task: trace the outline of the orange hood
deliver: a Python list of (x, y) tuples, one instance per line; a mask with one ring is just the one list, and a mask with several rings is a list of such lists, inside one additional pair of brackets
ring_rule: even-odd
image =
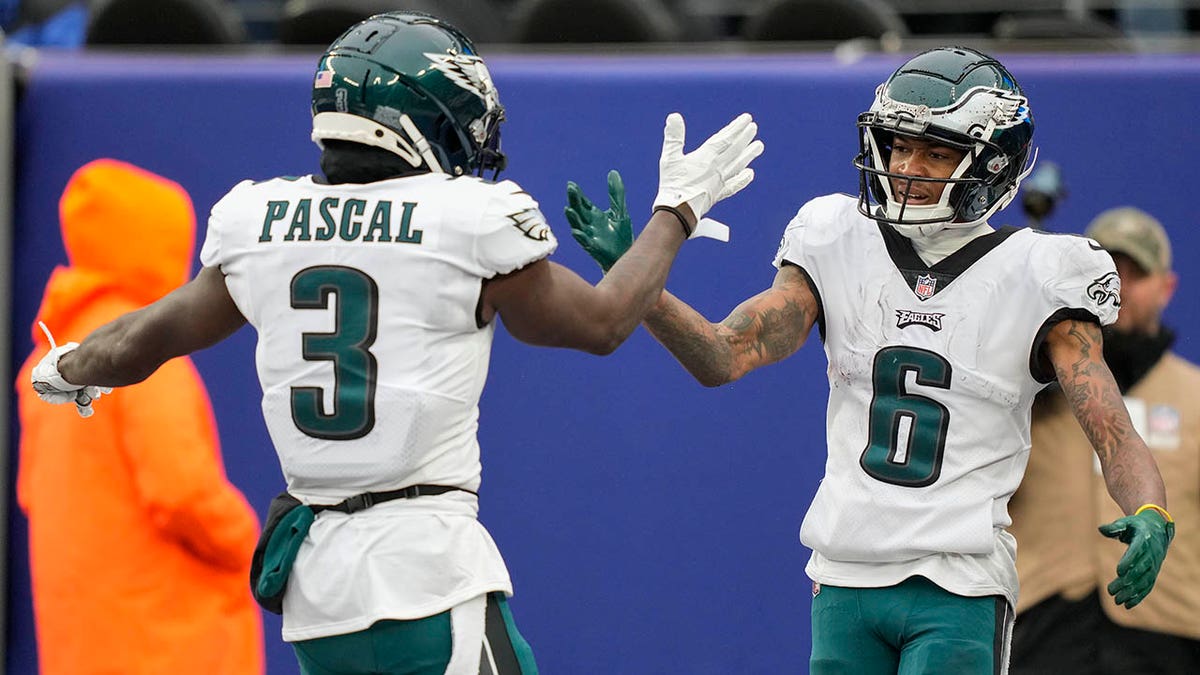
[[(99, 159), (84, 165), (69, 180), (60, 202), (60, 218), (64, 244), (70, 263), (69, 267), (56, 267), (48, 283), (38, 317), (52, 329), (66, 323), (79, 308), (90, 305), (97, 295), (112, 293), (124, 296), (138, 305), (149, 304), (184, 283), (189, 276), (193, 251), (196, 221), (192, 202), (187, 192), (177, 183), (127, 163), (109, 159)], [(45, 339), (35, 324), (33, 331), (35, 343), (44, 343)]]

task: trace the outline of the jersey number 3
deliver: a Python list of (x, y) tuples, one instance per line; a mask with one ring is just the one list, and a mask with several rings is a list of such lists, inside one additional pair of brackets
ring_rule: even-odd
[(905, 391), (908, 373), (915, 373), (915, 383), (925, 386), (949, 390), (951, 381), (951, 365), (945, 358), (933, 352), (909, 347), (886, 347), (876, 354), (873, 369), (873, 397), (870, 409), (868, 444), (860, 458), (860, 464), (866, 473), (883, 482), (908, 487), (924, 487), (936, 482), (941, 471), (949, 421), (949, 410), (933, 398)]
[(297, 309), (329, 309), (331, 296), (335, 299), (334, 331), (330, 333), (302, 333), (302, 357), (310, 361), (332, 361), (334, 374), (332, 412), (326, 413), (324, 404), (325, 392), (321, 387), (291, 387), (291, 411), (295, 426), (308, 436), (331, 440), (349, 440), (359, 438), (370, 432), (375, 422), (374, 402), (377, 376), (377, 362), (369, 350), (375, 340), (378, 320), (379, 293), (376, 282), (361, 270), (339, 266), (318, 266), (302, 270), (293, 277), (290, 288), (291, 306)]

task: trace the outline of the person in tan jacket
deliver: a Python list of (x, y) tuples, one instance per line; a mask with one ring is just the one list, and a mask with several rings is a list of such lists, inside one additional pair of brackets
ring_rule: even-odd
[[(85, 420), (71, 410), (41, 403), (29, 385), (32, 369), (49, 346), (47, 337), (34, 325), (34, 348), (17, 378), (20, 430), (18, 501), (29, 522), (30, 569), (41, 673), (45, 675), (132, 674), (258, 675), (264, 671), (261, 616), (246, 582), (258, 530), (257, 517), (245, 499), (225, 477), (211, 405), (199, 375), (189, 358), (173, 359), (150, 378), (112, 398), (108, 415)], [(38, 315), (62, 341), (83, 336), (117, 316), (152, 302), (187, 281), (194, 242), (195, 216), (190, 198), (180, 185), (123, 162), (103, 158), (83, 166), (71, 178), (60, 201), (61, 228), (70, 265), (53, 270)]]
[(1123, 207), (1105, 211), (1095, 218), (1085, 233), (1112, 253), (1121, 279), (1121, 305), (1117, 322), (1104, 334), (1104, 355), (1124, 395), (1133, 423), (1152, 451), (1163, 476), (1177, 527), (1170, 560), (1163, 565), (1153, 593), (1130, 611), (1104, 599), (1103, 591), (1125, 549), (1116, 542), (1095, 535), (1095, 527), (1121, 514), (1106, 493), (1101, 475), (1093, 468), (1094, 454), (1059, 390), (1043, 392), (1034, 408), (1031, 456), (1023, 482), (1010, 503), (1020, 585), (1013, 649), (1012, 673), (1022, 675), (1072, 673), (1171, 674), (1200, 672), (1200, 455), (1200, 368), (1170, 350), (1175, 335), (1160, 319), (1177, 286), (1168, 238), (1160, 222), (1137, 208)]

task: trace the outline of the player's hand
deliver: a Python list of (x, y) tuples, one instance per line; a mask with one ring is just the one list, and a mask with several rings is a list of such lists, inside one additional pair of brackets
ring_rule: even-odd
[(708, 139), (693, 152), (684, 155), (685, 123), (680, 113), (671, 113), (666, 119), (660, 165), (659, 189), (653, 205), (676, 208), (686, 203), (699, 221), (715, 203), (740, 191), (754, 179), (754, 171), (748, 165), (764, 151), (763, 142), (754, 139), (758, 129), (750, 114), (744, 112)]
[(88, 385), (76, 385), (65, 380), (58, 369), (58, 363), (61, 356), (76, 349), (79, 345), (73, 342), (58, 346), (43, 323), (42, 327), (50, 341), (51, 348), (33, 368), (31, 374), (31, 384), (40, 399), (46, 402), (54, 404), (75, 403), (78, 414), (86, 419), (94, 413), (92, 403), (103, 394), (111, 393), (111, 388)]
[(610, 208), (603, 211), (589, 200), (575, 182), (568, 182), (567, 187), (568, 204), (564, 209), (573, 237), (606, 273), (633, 244), (631, 221), (626, 204), (625, 190), (621, 176), (616, 170), (610, 170), (607, 180)]
[(1140, 603), (1150, 592), (1153, 587), (1175, 532), (1175, 525), (1155, 509), (1146, 509), (1135, 515), (1126, 516), (1113, 522), (1100, 526), (1099, 530), (1104, 536), (1118, 539), (1129, 546), (1117, 565), (1117, 578), (1107, 585), (1107, 591), (1118, 605), (1124, 605), (1128, 610)]

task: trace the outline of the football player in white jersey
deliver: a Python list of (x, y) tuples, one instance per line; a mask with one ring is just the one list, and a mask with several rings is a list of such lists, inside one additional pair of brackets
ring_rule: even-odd
[[(801, 527), (800, 540), (813, 551), (807, 570), (813, 582), (811, 673), (1000, 673), (1006, 670), (1017, 582), (1007, 502), (1021, 480), (1030, 448), (1030, 409), (1035, 393), (1055, 380), (1060, 385), (1100, 459), (1109, 492), (1128, 515), (1101, 530), (1129, 545), (1109, 589), (1116, 602), (1132, 608), (1150, 591), (1174, 532), (1158, 467), (1134, 428), (1102, 354), (1100, 326), (1115, 321), (1120, 283), (1109, 254), (1088, 238), (989, 226), (988, 219), (1010, 202), (1031, 165), (1033, 122), (1026, 97), (1006, 68), (990, 56), (966, 48), (938, 48), (915, 56), (878, 87), (871, 109), (860, 115), (859, 196), (829, 195), (807, 202), (787, 226), (773, 264), (779, 269), (770, 288), (743, 302), (722, 322), (712, 323), (665, 290), (645, 324), (658, 340), (705, 386), (719, 386), (796, 352), (816, 325), (828, 359), (827, 463), (824, 477)], [(571, 187), (569, 220), (584, 226), (614, 217), (582, 202)], [(574, 236), (588, 250), (605, 245), (602, 229), (577, 227)]]
[(677, 113), (667, 117), (655, 210), (639, 239), (596, 287), (549, 259), (557, 243), (535, 200), (515, 183), (478, 177), (505, 167), (498, 134), (504, 112), (487, 69), (467, 36), (432, 16), (401, 12), (377, 15), (343, 33), (320, 59), (312, 90), (313, 138), (322, 148), (322, 175), (239, 183), (213, 207), (197, 277), (162, 300), (100, 328), (81, 342), (54, 347), (33, 372), (33, 385), (45, 401), (76, 404), (85, 416), (104, 388), (140, 382), (166, 360), (212, 345), (249, 322), (257, 332), (256, 365), (263, 391), (262, 410), (289, 489), (272, 503), (266, 532), (256, 552), (253, 590), (264, 606), (283, 614), (283, 638), (293, 644), (303, 673), (329, 675), (376, 673), (525, 675), (536, 672), (531, 650), (516, 630), (505, 598), (513, 592), (505, 563), (477, 516), (481, 466), (476, 430), (496, 317), (522, 342), (608, 354), (629, 336), (659, 296), (676, 253), (712, 204), (739, 191), (754, 178), (748, 165), (763, 150), (750, 115), (741, 115), (691, 153), (684, 154), (684, 121)]

